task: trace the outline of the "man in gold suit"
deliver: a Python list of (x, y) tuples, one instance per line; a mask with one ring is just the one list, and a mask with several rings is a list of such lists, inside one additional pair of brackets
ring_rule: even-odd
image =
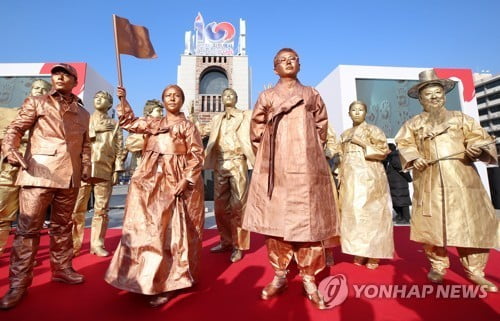
[(295, 257), (307, 297), (318, 309), (325, 309), (325, 304), (315, 284), (315, 275), (325, 268), (325, 254), (324, 247), (329, 247), (326, 241), (334, 239), (338, 232), (337, 220), (338, 214), (330, 171), (324, 155), (324, 146), (327, 137), (328, 121), (326, 107), (320, 95), (314, 88), (302, 85), (297, 77), (300, 67), (298, 54), (291, 48), (280, 49), (274, 59), (274, 70), (280, 79), (275, 86), (261, 93), (253, 111), (250, 134), (256, 159), (243, 220), (243, 228), (265, 235), (269, 260), (275, 272), (274, 278), (262, 291), (261, 298), (267, 300), (286, 290), (288, 266)]
[(498, 287), (484, 277), (484, 269), (486, 265), (490, 248), (499, 248), (499, 226), (494, 209), (474, 165), (475, 161), (480, 160), (489, 164), (497, 164), (497, 156), (493, 138), (472, 118), (459, 111), (448, 111), (445, 106), (446, 99), (445, 94), (453, 89), (455, 83), (448, 79), (439, 79), (433, 70), (426, 70), (419, 74), (420, 82), (407, 92), (411, 98), (419, 99), (424, 111), (406, 122), (398, 132), (395, 139), (399, 149), (403, 169), (413, 168), (414, 188), (411, 224), (411, 240), (424, 244), (424, 249), (431, 266), (428, 278), (431, 282), (441, 283), (449, 265), (446, 247), (451, 245), (456, 247), (467, 276), (472, 282), (484, 287), (487, 291), (498, 292)]
[[(13, 166), (7, 162), (3, 162), (3, 152), (2, 154), (2, 161), (0, 161), (0, 243), (0, 255), (2, 254), (6, 246), (9, 233), (11, 229), (11, 223), (16, 220), (17, 213), (19, 209), (19, 187), (15, 185), (15, 182), (19, 171), (19, 167)], [(32, 83), (30, 94), (30, 96), (39, 96), (47, 94), (50, 91), (51, 87), (50, 83), (42, 79), (35, 79)], [(20, 150), (21, 154), (25, 153), (28, 135), (24, 135), (21, 141)], [(1, 133), (0, 142), (1, 143), (7, 127), (3, 128), (0, 128)], [(7, 116), (10, 121), (14, 119), (15, 115), (12, 112), (12, 118)]]
[[(47, 206), (52, 205), (50, 232), (50, 261), (52, 273), (52, 280), (69, 284), (78, 284), (84, 282), (84, 277), (72, 268), (73, 248), (71, 233), (72, 225), (71, 217), (81, 180), (90, 180), (90, 145), (88, 133), (89, 121), (89, 114), (83, 107), (82, 101), (71, 92), (77, 83), (77, 71), (71, 65), (62, 63), (54, 66), (51, 70), (52, 90), (46, 95), (27, 98), (16, 117), (8, 127), (2, 143), (2, 151), (11, 165), (22, 167), (15, 184), (21, 186), (19, 194), (19, 219), (10, 259), (10, 270), (9, 275), (10, 289), (0, 300), (0, 309), (8, 309), (14, 307), (22, 300), (32, 282), (34, 258), (38, 249), (40, 234)], [(25, 157), (18, 151), (22, 136), (30, 129), (30, 134)]]
[(112, 191), (112, 187), (117, 184), (119, 173), (124, 170), (123, 161), (123, 140), (122, 131), (117, 126), (117, 122), (108, 115), (108, 110), (113, 106), (113, 98), (107, 91), (100, 91), (95, 94), (94, 101), (95, 112), (90, 116), (89, 135), (91, 142), (92, 182), (88, 184), (83, 183), (79, 191), (73, 214), (73, 251), (75, 256), (79, 255), (81, 249), (84, 234), (85, 218), (88, 203), (92, 189), (94, 190), (94, 211), (91, 228), (90, 249), (90, 253), (102, 257), (108, 256), (109, 252), (105, 248), (104, 240), (109, 219), (108, 217), (109, 203)]
[[(131, 171), (135, 170), (140, 164), (141, 158), (144, 142), (143, 134), (129, 134), (125, 142), (125, 149), (132, 154), (130, 166)], [(143, 109), (143, 117), (150, 117), (159, 118), (163, 117), (163, 111), (164, 107), (160, 101), (155, 99), (147, 100)]]
[(250, 243), (250, 233), (241, 227), (243, 212), (247, 197), (248, 168), (253, 165), (254, 157), (249, 134), (250, 130), (251, 111), (243, 111), (236, 108), (236, 104), (238, 99), (236, 91), (230, 88), (225, 88), (222, 93), (222, 102), (225, 107), (225, 112), (216, 115), (212, 120), (210, 131), (210, 135), (205, 153), (205, 169), (214, 169), (214, 212), (221, 242), (210, 250), (214, 253), (232, 251), (230, 259), (233, 263), (241, 260), (244, 250), (248, 250)]

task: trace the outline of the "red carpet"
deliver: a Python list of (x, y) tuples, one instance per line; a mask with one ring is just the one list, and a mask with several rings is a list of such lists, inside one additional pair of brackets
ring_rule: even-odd
[[(323, 311), (316, 310), (302, 294), (302, 288), (295, 264), (291, 267), (289, 289), (277, 298), (263, 302), (259, 297), (262, 288), (274, 276), (267, 260), (262, 236), (253, 235), (251, 249), (238, 264), (229, 264), (229, 253), (210, 254), (208, 249), (218, 242), (217, 231), (205, 230), (202, 279), (196, 287), (179, 295), (165, 306), (159, 309), (149, 308), (146, 297), (118, 290), (105, 283), (102, 278), (111, 258), (99, 258), (88, 254), (88, 230), (85, 238), (84, 254), (74, 260), (74, 268), (86, 276), (85, 284), (73, 286), (50, 282), (50, 272), (48, 256), (48, 235), (43, 235), (37, 259), (41, 264), (34, 269), (35, 278), (28, 295), (15, 309), (0, 312), (0, 320), (49, 320), (53, 321), (64, 320), (78, 321), (83, 320), (148, 320), (215, 320), (219, 321), (294, 320), (301, 321), (312, 320), (444, 320), (499, 320), (500, 308), (500, 294), (488, 294), (483, 298), (465, 298), (459, 293), (457, 298), (438, 298), (434, 295), (429, 295), (424, 298), (415, 298), (415, 293), (404, 292), (412, 298), (370, 298), (375, 292), (366, 291), (359, 299), (355, 297), (355, 287), (364, 284), (410, 286), (417, 284), (417, 290), (426, 285), (427, 262), (419, 245), (408, 240), (409, 231), (409, 227), (395, 227), (396, 259), (383, 261), (379, 269), (373, 271), (351, 264), (352, 258), (335, 250), (336, 265), (318, 276), (319, 281), (328, 275), (343, 274), (347, 277), (349, 293), (347, 300), (339, 306)], [(471, 284), (465, 277), (455, 250), (450, 249), (451, 268), (446, 276), (445, 285), (461, 286)], [(487, 277), (500, 286), (500, 253), (492, 250), (486, 271)], [(0, 295), (8, 290), (8, 254), (0, 256)], [(117, 245), (121, 230), (110, 230), (106, 242), (108, 248), (113, 249)]]

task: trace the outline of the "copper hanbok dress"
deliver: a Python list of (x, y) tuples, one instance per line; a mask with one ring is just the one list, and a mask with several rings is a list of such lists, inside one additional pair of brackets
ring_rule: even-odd
[[(340, 167), (340, 173), (341, 235), (342, 252), (358, 256), (373, 258), (392, 258), (394, 250), (392, 215), (392, 205), (388, 182), (382, 161), (387, 155), (389, 151), (383, 131), (377, 127), (363, 122), (359, 126), (346, 130), (341, 136), (341, 147), (342, 153)], [(350, 141), (353, 137), (366, 144), (366, 149)]]
[(313, 87), (303, 86), (299, 81), (290, 89), (280, 81), (275, 86), (261, 93), (254, 108), (251, 125), (251, 137), (256, 159), (243, 220), (243, 228), (253, 232), (271, 236), (280, 237), (289, 242), (315, 242), (328, 240), (338, 235), (337, 216), (337, 205), (333, 196), (333, 188), (330, 171), (324, 155), (324, 147), (328, 127), (326, 107), (318, 92)]
[[(132, 177), (126, 202), (122, 236), (105, 276), (105, 280), (115, 287), (132, 292), (152, 295), (192, 286), (197, 279), (199, 273), (204, 215), (203, 184), (201, 180), (201, 171), (203, 167), (203, 148), (200, 136), (194, 124), (182, 117), (173, 121), (166, 118), (136, 118), (127, 102), (120, 118), (120, 126), (132, 133), (142, 133), (146, 135), (142, 161)], [(175, 197), (173, 193), (175, 187), (185, 177), (189, 182), (189, 187), (181, 197)]]

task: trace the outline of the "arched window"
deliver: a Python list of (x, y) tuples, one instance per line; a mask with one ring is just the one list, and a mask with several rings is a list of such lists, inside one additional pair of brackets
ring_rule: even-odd
[(201, 100), (201, 110), (205, 112), (219, 112), (223, 111), (223, 107), (221, 101), (221, 95), (223, 90), (228, 87), (228, 80), (226, 74), (221, 70), (217, 68), (213, 68), (206, 71), (202, 76), (200, 80), (199, 92)]
[(205, 73), (202, 77), (200, 81), (200, 94), (210, 94), (221, 95), (223, 89), (228, 88), (228, 80), (226, 76), (222, 71), (216, 70), (212, 70)]

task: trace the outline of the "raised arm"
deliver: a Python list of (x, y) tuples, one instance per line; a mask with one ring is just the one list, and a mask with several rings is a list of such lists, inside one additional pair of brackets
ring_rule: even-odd
[(117, 87), (117, 95), (120, 99), (120, 103), (119, 103), (116, 108), (118, 115), (120, 128), (121, 127), (131, 133), (151, 134), (149, 127), (149, 122), (147, 118), (135, 116), (131, 107), (126, 99), (126, 90), (122, 87)]

